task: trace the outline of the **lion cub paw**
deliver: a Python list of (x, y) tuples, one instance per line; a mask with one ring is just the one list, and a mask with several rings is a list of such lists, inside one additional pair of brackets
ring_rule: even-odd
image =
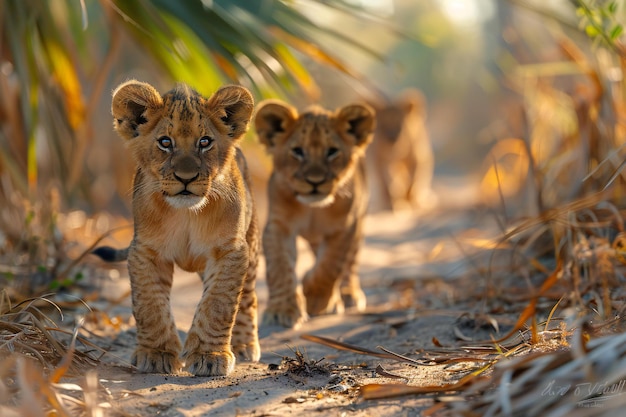
[(189, 372), (197, 376), (223, 376), (227, 375), (233, 371), (235, 364), (235, 357), (233, 353), (229, 351), (224, 351), (222, 352), (193, 352), (189, 353), (184, 356), (185, 364), (185, 369)]
[(275, 303), (270, 303), (267, 307), (263, 315), (262, 323), (265, 325), (278, 325), (289, 328), (297, 328), (305, 322), (309, 318), (306, 312), (304, 299), (300, 296), (296, 302)]
[(297, 328), (309, 319), (306, 310), (306, 302), (301, 288), (298, 287), (292, 297), (270, 300), (262, 318), (262, 324), (267, 325), (277, 325), (289, 328)]
[(346, 309), (353, 310), (359, 312), (363, 312), (366, 307), (366, 297), (364, 292), (359, 288), (357, 289), (352, 289), (349, 291), (344, 291), (342, 288), (341, 294), (341, 298)]
[(181, 364), (178, 358), (178, 354), (160, 351), (153, 349), (142, 347), (138, 347), (133, 354), (130, 362), (137, 367), (140, 372), (147, 373), (165, 373), (169, 374), (178, 372), (181, 368)]
[(308, 319), (308, 315), (302, 310), (298, 308), (286, 308), (278, 306), (268, 306), (264, 313), (262, 323), (265, 325), (278, 325), (289, 328), (298, 328)]
[(308, 315), (315, 316), (326, 314), (343, 314), (344, 310), (344, 306), (340, 297), (336, 297), (332, 293), (329, 297), (327, 294), (310, 294), (306, 296), (307, 309)]
[(307, 274), (303, 280), (303, 289), (306, 300), (306, 305), (307, 313), (312, 316), (336, 313), (341, 315), (344, 311), (344, 305), (338, 293), (337, 288), (333, 287), (328, 288), (319, 285), (311, 278), (311, 274)]
[(260, 346), (258, 342), (251, 342), (247, 344), (243, 344), (233, 345), (232, 348), (233, 352), (237, 359), (237, 361), (245, 361), (258, 362), (260, 358), (261, 354)]

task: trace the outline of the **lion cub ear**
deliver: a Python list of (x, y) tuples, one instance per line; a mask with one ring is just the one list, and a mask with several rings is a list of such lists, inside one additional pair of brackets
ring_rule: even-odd
[(295, 108), (278, 100), (266, 100), (261, 103), (257, 111), (254, 123), (257, 134), (260, 142), (268, 148), (272, 148), (284, 137), (286, 133), (298, 117), (298, 113)]
[(352, 143), (360, 147), (365, 147), (371, 142), (376, 123), (375, 118), (375, 112), (370, 106), (359, 104), (352, 104), (337, 110), (336, 115), (337, 130), (345, 137), (351, 139)]
[(237, 139), (246, 133), (251, 117), (254, 106), (254, 100), (252, 95), (246, 88), (236, 85), (228, 85), (220, 88), (208, 99), (207, 106), (208, 114), (212, 115), (212, 118), (219, 117), (213, 120), (216, 124), (220, 122), (228, 129), (227, 133), (230, 138)]
[(409, 114), (414, 111), (423, 117), (426, 116), (426, 100), (423, 94), (417, 89), (412, 88), (407, 90), (398, 98), (397, 102), (406, 114)]
[(138, 127), (148, 121), (146, 114), (147, 110), (152, 109), (160, 108), (163, 103), (162, 97), (150, 84), (133, 80), (121, 84), (114, 90), (113, 94), (111, 111), (114, 118), (114, 128), (121, 137), (128, 140), (139, 136)]

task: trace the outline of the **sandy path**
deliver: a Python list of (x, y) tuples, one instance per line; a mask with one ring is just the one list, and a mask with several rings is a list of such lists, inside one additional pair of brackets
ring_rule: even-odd
[[(301, 334), (314, 334), (376, 350), (378, 344), (404, 354), (431, 347), (433, 335), (441, 342), (454, 340), (451, 329), (457, 314), (451, 314), (448, 299), (453, 299), (455, 288), (446, 284), (446, 280), (459, 276), (470, 267), (466, 252), (476, 246), (474, 242), (483, 237), (472, 225), (492, 223), (492, 219), (474, 211), (458, 209), (458, 201), (470, 200), (445, 189), (444, 194), (455, 195), (454, 200), (441, 199), (446, 211), (424, 213), (378, 214), (369, 216), (366, 225), (366, 242), (361, 254), (360, 271), (364, 289), (368, 297), (368, 310), (366, 314), (316, 317), (296, 331), (273, 327), (260, 327), (262, 358), (259, 364), (238, 364), (233, 375), (227, 377), (205, 378), (188, 375), (148, 375), (129, 372), (126, 366), (134, 345), (134, 332), (132, 328), (118, 336), (105, 359), (113, 366), (103, 365), (99, 371), (102, 385), (109, 390), (112, 408), (132, 416), (156, 415), (163, 416), (225, 416), (340, 415), (359, 416), (382, 415), (413, 415), (431, 404), (431, 399), (417, 398), (371, 402), (359, 399), (357, 387), (366, 383), (399, 382), (420, 385), (441, 383), (450, 377), (450, 369), (444, 370), (440, 367), (407, 368), (392, 361), (341, 351), (301, 339)], [(174, 315), (182, 337), (190, 325), (199, 296), (200, 280), (196, 275), (176, 271), (172, 299)], [(295, 358), (295, 351), (303, 353), (308, 361), (325, 359), (319, 364), (329, 372), (291, 373), (277, 367), (283, 357)], [(427, 309), (397, 307), (407, 304), (405, 286), (395, 284), (404, 281), (422, 283), (409, 292), (417, 297), (423, 289), (435, 296), (424, 300), (408, 300), (415, 306), (429, 306)], [(386, 378), (374, 372), (378, 364), (405, 377), (401, 379)], [(262, 277), (257, 286), (261, 311), (266, 303), (268, 291)], [(312, 261), (303, 243), (298, 266), (302, 272)], [(113, 290), (119, 294), (127, 289), (127, 280), (118, 280)], [(260, 276), (264, 277), (264, 265), (260, 266)], [(123, 308), (129, 312), (129, 300)]]

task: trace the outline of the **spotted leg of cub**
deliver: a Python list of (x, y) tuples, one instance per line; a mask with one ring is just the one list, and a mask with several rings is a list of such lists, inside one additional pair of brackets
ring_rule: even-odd
[(137, 347), (134, 352), (131, 359), (132, 364), (136, 366), (140, 372), (151, 373), (174, 373), (179, 371), (181, 367), (178, 357), (181, 348), (181, 344), (176, 329), (170, 306), (170, 295), (172, 282), (173, 264), (160, 261), (132, 246), (129, 255), (128, 264), (131, 283), (133, 312), (137, 326)]
[(238, 360), (243, 361), (251, 361), (255, 362), (259, 360), (261, 355), (258, 337), (258, 326), (257, 311), (258, 305), (255, 287), (259, 253), (259, 242), (258, 225), (256, 217), (254, 217), (247, 232), (247, 241), (249, 249), (249, 265), (247, 274), (245, 279), (235, 323), (232, 333), (232, 337), (231, 344), (233, 352)]
[(366, 297), (361, 287), (358, 272), (357, 256), (358, 254), (358, 245), (352, 245), (347, 256), (350, 260), (346, 262), (345, 268), (340, 279), (339, 290), (343, 304), (346, 310), (356, 310), (358, 313), (364, 311), (366, 307)]
[(301, 289), (298, 285), (297, 277), (295, 271), (295, 265), (297, 256), (295, 236), (289, 236), (283, 232), (287, 229), (277, 222), (268, 222), (263, 235), (263, 242), (267, 271), (267, 282), (270, 296), (263, 317), (263, 325), (278, 325), (286, 327), (297, 328), (307, 320), (306, 303)]
[(208, 266), (203, 278), (203, 293), (195, 314), (190, 331), (185, 342), (182, 355), (185, 363), (185, 368), (191, 373), (197, 376), (210, 376), (227, 375), (234, 369), (235, 357), (231, 348), (231, 334), (234, 325), (244, 281), (249, 263), (249, 257), (247, 245), (243, 242), (229, 245), (225, 243), (216, 246), (213, 250), (215, 254), (213, 263)]
[(255, 362), (260, 359), (260, 347), (258, 339), (258, 330), (256, 308), (257, 310), (257, 299), (253, 289), (251, 293), (244, 288), (241, 301), (240, 306), (232, 333), (232, 338), (231, 342), (232, 350), (238, 361), (250, 361)]
[[(357, 236), (359, 227), (355, 226), (343, 232), (339, 232), (327, 238), (324, 250), (320, 254), (313, 269), (303, 278), (303, 288), (306, 301), (308, 314), (313, 315), (327, 314), (335, 312), (342, 314), (344, 307), (340, 291), (341, 280), (347, 271), (352, 271), (355, 266), (360, 240)], [(340, 252), (345, 256), (336, 256)]]

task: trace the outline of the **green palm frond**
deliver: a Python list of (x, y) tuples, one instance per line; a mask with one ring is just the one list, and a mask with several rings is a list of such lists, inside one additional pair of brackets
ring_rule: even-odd
[[(102, 114), (102, 102), (109, 99), (107, 89), (116, 74), (127, 73), (130, 66), (138, 65), (147, 70), (153, 65), (155, 76), (167, 74), (174, 80), (188, 83), (207, 96), (226, 82), (243, 83), (263, 94), (301, 91), (314, 98), (319, 90), (305, 63), (312, 59), (357, 78), (359, 73), (344, 62), (334, 46), (353, 48), (375, 59), (380, 57), (375, 50), (344, 34), (330, 23), (318, 24), (290, 2), (273, 0), (254, 1), (244, 0), (104, 0), (6, 0), (0, 2), (0, 205), (4, 208), (0, 220), (0, 264), (13, 266), (27, 264), (31, 268), (41, 268), (50, 277), (49, 264), (55, 264), (58, 251), (53, 250), (59, 239), (55, 231), (55, 213), (67, 207), (88, 207), (94, 203), (94, 196), (114, 184), (113, 176), (93, 171), (87, 162), (99, 144), (94, 131)], [(298, 2), (299, 7), (315, 6), (326, 14), (345, 13), (351, 7), (347, 1), (335, 0), (328, 2)], [(105, 176), (105, 181), (97, 189), (95, 182)], [(23, 249), (30, 254), (28, 259), (20, 256)], [(139, 57), (128, 56), (139, 50)], [(154, 60), (145, 63), (146, 56)]]
[[(335, 42), (378, 58), (376, 51), (328, 25), (318, 25), (290, 2), (271, 0), (256, 1), (242, 0), (103, 0), (0, 0), (0, 204), (3, 208), (0, 218), (0, 266), (13, 274), (6, 279), (0, 272), (0, 285), (18, 281), (25, 288), (35, 288), (37, 279), (52, 283), (68, 279), (69, 270), (57, 268), (67, 259), (57, 221), (57, 213), (68, 208), (95, 206), (94, 199), (114, 185), (114, 175), (93, 169), (94, 153), (103, 148), (96, 132), (104, 101), (108, 101), (107, 87), (115, 80), (113, 74), (124, 74), (134, 66), (153, 71), (155, 76), (166, 74), (176, 81), (187, 82), (207, 96), (226, 82), (243, 83), (262, 93), (301, 91), (314, 98), (319, 90), (304, 61), (313, 59), (358, 78), (359, 74), (343, 62), (334, 50)], [(349, 5), (340, 0), (324, 5), (326, 13), (345, 13)], [(17, 277), (13, 270), (25, 271), (18, 279), (6, 280)]]
[[(115, 61), (122, 39), (130, 39), (153, 58), (158, 66), (175, 80), (190, 83), (202, 93), (209, 94), (225, 82), (244, 82), (259, 91), (303, 92), (314, 98), (319, 90), (303, 61), (304, 56), (355, 77), (360, 75), (333, 52), (334, 42), (359, 50), (375, 59), (381, 57), (376, 51), (328, 25), (318, 25), (292, 3), (275, 0), (254, 1), (242, 0), (121, 0), (95, 1), (53, 0), (46, 2), (35, 0), (11, 0), (0, 3), (0, 59), (11, 68), (4, 70), (3, 95), (0, 99), (0, 116), (7, 114), (0, 132), (0, 144), (4, 150), (0, 159), (0, 172), (9, 173), (24, 196), (34, 196), (41, 180), (37, 171), (42, 164), (41, 147), (45, 142), (46, 153), (45, 164), (53, 171), (51, 177), (61, 186), (64, 197), (85, 194), (89, 179), (83, 178), (84, 166), (70, 166), (67, 161), (82, 161), (93, 136), (91, 129), (96, 106), (106, 81), (121, 63)], [(378, 19), (342, 0), (297, 3), (303, 8), (314, 5), (328, 15), (354, 10), (373, 19)], [(1, 110), (15, 108), (16, 103), (19, 110), (10, 114)]]
[[(250, 63), (263, 77), (263, 81), (278, 89), (293, 90), (296, 86), (311, 94), (315, 94), (316, 88), (313, 81), (305, 67), (293, 51), (355, 77), (359, 77), (358, 73), (330, 51), (330, 47), (321, 45), (318, 39), (331, 39), (360, 51), (376, 59), (382, 59), (381, 55), (375, 50), (329, 26), (318, 25), (293, 6), (278, 0), (261, 1), (227, 0), (174, 2), (166, 0), (140, 0), (128, 1), (116, 0), (110, 4), (124, 22), (123, 26), (176, 78), (188, 82), (193, 81), (200, 90), (213, 90), (216, 84), (229, 80), (235, 81), (244, 76), (254, 87), (259, 80), (254, 78), (244, 63)], [(344, 1), (335, 0), (330, 2), (314, 3), (325, 6), (324, 13), (338, 13), (355, 7)], [(268, 58), (278, 63), (280, 71), (268, 64)]]

